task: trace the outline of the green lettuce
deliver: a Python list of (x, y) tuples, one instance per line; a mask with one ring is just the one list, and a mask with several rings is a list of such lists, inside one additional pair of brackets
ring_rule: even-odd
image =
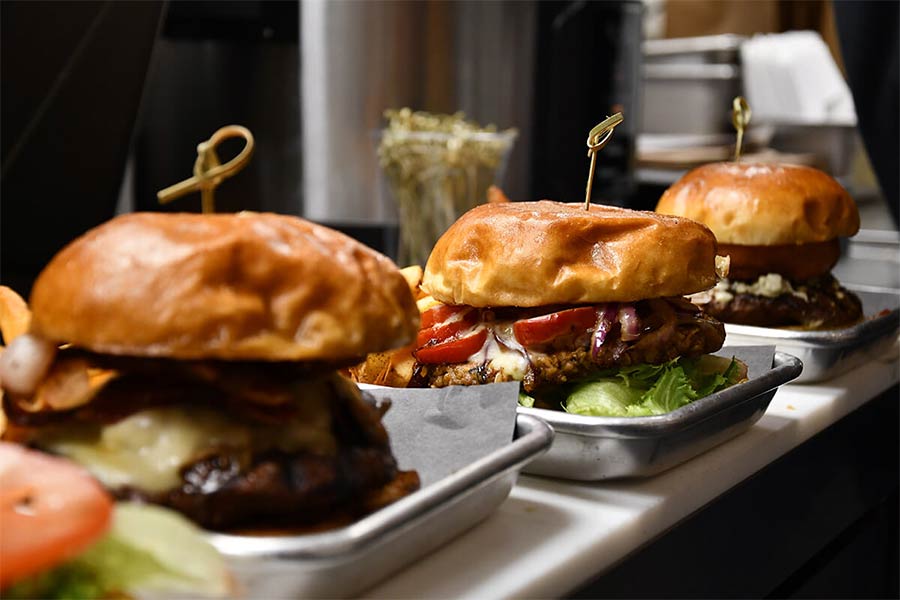
[(530, 408), (534, 406), (535, 399), (524, 392), (520, 390), (519, 392), (518, 403), (519, 405)]
[(639, 403), (642, 395), (642, 391), (614, 378), (605, 378), (576, 386), (570, 394), (563, 406), (567, 412), (593, 416), (629, 416), (629, 408)]
[(125, 592), (141, 591), (224, 597), (229, 592), (228, 577), (222, 557), (204, 538), (200, 530), (177, 513), (157, 507), (120, 502), (116, 507), (113, 524), (110, 530), (102, 539), (76, 558), (41, 575), (18, 583), (4, 591), (4, 598), (41, 598), (65, 600), (106, 597)]
[(629, 416), (648, 416), (665, 414), (741, 381), (747, 375), (744, 366), (733, 358), (730, 360), (712, 356), (687, 359), (681, 358), (659, 365), (640, 365), (602, 371), (589, 380), (571, 386), (562, 405), (563, 410), (573, 414), (616, 417)]

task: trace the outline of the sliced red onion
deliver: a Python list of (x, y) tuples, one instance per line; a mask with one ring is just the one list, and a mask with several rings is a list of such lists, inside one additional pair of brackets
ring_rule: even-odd
[(530, 365), (530, 356), (524, 346), (519, 343), (513, 332), (513, 323), (506, 323), (501, 326), (493, 328), (493, 334), (496, 341), (507, 348), (516, 352), (523, 356)]
[(602, 307), (598, 307), (598, 319), (592, 337), (592, 358), (596, 358), (599, 355), (600, 349), (604, 343), (610, 330), (615, 323), (615, 318), (617, 311), (617, 305), (614, 303), (610, 303)]
[(55, 344), (35, 335), (23, 334), (14, 339), (6, 349), (0, 355), (0, 380), (4, 389), (14, 394), (26, 396), (33, 394), (41, 381), (48, 371), (55, 357), (57, 349)]
[[(488, 354), (492, 345), (497, 343), (493, 335), (487, 335), (481, 348), (467, 358), (467, 362), (480, 365), (486, 365)], [(472, 332), (477, 332), (482, 326), (479, 325), (471, 329)], [(488, 328), (488, 333), (491, 334), (491, 328)], [(463, 333), (461, 337), (467, 335)]]
[(636, 311), (633, 306), (628, 305), (621, 308), (618, 313), (618, 319), (621, 325), (621, 339), (624, 341), (632, 341), (640, 337), (641, 333), (640, 325), (640, 321)]

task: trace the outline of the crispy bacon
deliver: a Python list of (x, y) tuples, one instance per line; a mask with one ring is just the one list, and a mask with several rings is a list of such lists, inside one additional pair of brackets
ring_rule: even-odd
[(34, 426), (70, 417), (107, 423), (116, 421), (145, 408), (182, 402), (215, 406), (229, 405), (229, 409), (256, 421), (276, 423), (293, 414), (297, 383), (309, 378), (312, 373), (333, 372), (334, 366), (323, 363), (314, 365), (289, 363), (204, 361), (183, 361), (154, 358), (126, 357), (96, 354), (75, 348), (64, 348), (59, 352), (32, 394), (19, 394), (6, 389), (3, 402), (11, 422), (23, 426)]

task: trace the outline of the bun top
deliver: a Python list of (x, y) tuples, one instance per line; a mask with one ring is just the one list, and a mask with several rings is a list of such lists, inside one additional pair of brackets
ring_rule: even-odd
[(803, 166), (735, 163), (725, 162), (703, 165), (687, 173), (664, 193), (655, 209), (659, 212), (687, 217), (705, 224), (715, 233), (719, 243), (762, 246), (823, 242), (842, 236), (851, 236), (859, 230), (859, 215), (854, 201), (836, 180), (819, 170)]
[(162, 213), (136, 213), (120, 216), (84, 234), (59, 252), (39, 275), (32, 292), (32, 332), (57, 342), (67, 342), (99, 353), (170, 358), (283, 361), (338, 361), (401, 346), (414, 339), (421, 320), (407, 283), (392, 261), (341, 233), (292, 216), (252, 213), (206, 215)]
[(686, 219), (611, 207), (592, 205), (588, 213), (582, 205), (542, 201), (485, 204), (468, 211), (437, 241), (426, 266), (422, 286), (425, 291), (441, 302), (474, 306), (535, 306), (626, 301), (689, 294), (715, 286), (716, 239), (706, 227)]

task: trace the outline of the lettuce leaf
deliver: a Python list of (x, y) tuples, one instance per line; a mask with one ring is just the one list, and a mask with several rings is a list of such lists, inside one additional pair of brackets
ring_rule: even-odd
[(520, 390), (518, 398), (518, 404), (522, 406), (530, 408), (534, 406), (535, 399), (524, 392)]
[(108, 534), (78, 557), (35, 578), (19, 583), (4, 591), (4, 598), (42, 598), (66, 600), (71, 599), (100, 598), (124, 592), (145, 591), (210, 596), (225, 596), (229, 591), (229, 579), (222, 557), (204, 538), (201, 530), (176, 513), (159, 507), (120, 502), (116, 507), (113, 524)]
[(712, 356), (705, 356), (698, 358), (687, 359), (681, 358), (659, 365), (641, 365), (605, 370), (589, 381), (573, 385), (561, 407), (569, 413), (593, 416), (647, 416), (664, 414), (739, 382), (744, 376), (740, 363), (734, 357), (730, 360)]
[(562, 408), (570, 413), (593, 416), (629, 416), (629, 407), (637, 404), (641, 401), (642, 393), (639, 389), (632, 388), (617, 378), (610, 378), (579, 384), (572, 390)]
[(23, 581), (18, 582), (3, 591), (3, 598), (10, 600), (38, 599), (57, 600), (80, 600), (106, 597), (118, 591), (107, 584), (92, 568), (77, 561), (73, 561), (57, 567), (47, 572)]
[(742, 378), (741, 365), (733, 356), (727, 366), (723, 370), (722, 366), (727, 359), (713, 356), (704, 356), (696, 359), (685, 360), (683, 365), (687, 375), (691, 380), (693, 386), (697, 391), (699, 397), (704, 397), (739, 382)]
[(672, 366), (663, 372), (659, 379), (642, 398), (641, 404), (647, 408), (653, 415), (664, 414), (681, 407), (697, 399), (699, 396), (681, 366)]

